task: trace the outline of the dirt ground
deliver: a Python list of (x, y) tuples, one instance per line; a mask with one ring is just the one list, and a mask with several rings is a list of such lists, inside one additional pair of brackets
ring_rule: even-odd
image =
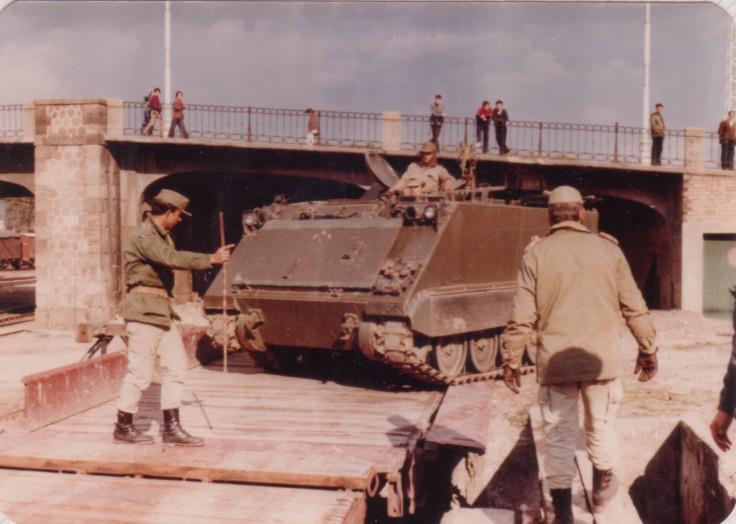
[[(723, 378), (729, 358), (733, 331), (730, 320), (706, 318), (699, 314), (680, 311), (653, 311), (652, 315), (657, 331), (659, 374), (649, 383), (640, 383), (633, 373), (637, 351), (633, 338), (629, 338), (624, 369), (631, 370), (623, 376), (624, 396), (619, 412), (618, 427), (620, 450), (620, 463), (617, 469), (622, 486), (627, 490), (644, 474), (648, 463), (682, 419), (700, 424), (702, 429), (708, 425), (715, 414)], [(528, 418), (528, 409), (535, 402), (538, 389), (534, 375), (523, 377), (522, 393), (516, 396), (499, 382), (494, 385), (494, 406), (504, 414), (497, 422), (498, 431), (493, 432), (493, 448), (490, 452), (499, 454), (493, 466), (507, 471), (500, 477), (495, 477), (478, 498), (476, 506), (506, 507), (533, 506), (539, 502), (526, 491), (507, 487), (534, 483), (537, 473), (533, 458), (533, 447), (530, 434), (524, 431)], [(733, 462), (732, 452), (725, 454), (717, 452), (722, 462)], [(732, 427), (731, 438), (736, 438), (736, 432)], [(507, 457), (513, 457), (510, 468)], [(509, 456), (508, 451), (515, 448), (515, 452)]]

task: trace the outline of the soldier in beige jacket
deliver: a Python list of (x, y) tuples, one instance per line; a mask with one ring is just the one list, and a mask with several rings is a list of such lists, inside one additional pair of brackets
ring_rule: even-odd
[(594, 506), (600, 510), (616, 494), (617, 486), (613, 471), (616, 460), (615, 416), (623, 393), (620, 381), (624, 322), (637, 341), (639, 350), (635, 372), (643, 382), (651, 379), (657, 372), (655, 332), (644, 300), (633, 278), (625, 257), (614, 238), (603, 233), (594, 234), (583, 225), (584, 209), (581, 194), (570, 186), (560, 186), (550, 193), (548, 215), (551, 226), (546, 236), (531, 243), (525, 250), (519, 271), (513, 313), (502, 338), (502, 351), (505, 383), (516, 392), (521, 384), (519, 368), (523, 352), (535, 330), (538, 338), (537, 363), (540, 402), (546, 443), (544, 463), (558, 524), (572, 523), (571, 486), (575, 471), (574, 454), (578, 423), (578, 397), (582, 398), (585, 409), (585, 425), (588, 454), (594, 467)]

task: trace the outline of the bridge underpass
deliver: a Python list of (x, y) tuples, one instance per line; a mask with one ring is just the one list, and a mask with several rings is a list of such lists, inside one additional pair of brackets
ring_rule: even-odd
[[(269, 203), (276, 194), (285, 193), (293, 200), (357, 197), (376, 180), (366, 165), (365, 152), (380, 152), (399, 174), (417, 154), (399, 139), (401, 118), (390, 118), (376, 138), (363, 145), (354, 138), (340, 143), (310, 147), (286, 137), (259, 135), (260, 142), (229, 138), (171, 139), (125, 135), (122, 102), (101, 100), (41, 101), (29, 107), (36, 117), (24, 119), (33, 126), (16, 139), (0, 142), (0, 180), (19, 179), (36, 194), (37, 235), (41, 249), (38, 256), (41, 325), (71, 329), (79, 322), (100, 322), (113, 315), (122, 292), (121, 245), (128, 231), (139, 221), (141, 197), (162, 187), (176, 188), (191, 197), (196, 218), (179, 233), (182, 248), (204, 249), (217, 243), (217, 211), (225, 211), (228, 241), (238, 239), (242, 210)], [(704, 133), (689, 129), (684, 134), (683, 148), (667, 166), (652, 167), (616, 155), (615, 140), (611, 154), (586, 153), (582, 148), (567, 154), (523, 152), (506, 156), (478, 154), (478, 182), (506, 185), (517, 194), (542, 191), (566, 182), (600, 198), (601, 228), (619, 238), (651, 306), (663, 308), (681, 307), (699, 312), (702, 308), (702, 244), (706, 234), (736, 233), (736, 217), (728, 197), (736, 188), (731, 172), (706, 169)], [(457, 177), (456, 153), (449, 145), (440, 155), (441, 162)], [(82, 119), (83, 125), (71, 125), (74, 118)]]

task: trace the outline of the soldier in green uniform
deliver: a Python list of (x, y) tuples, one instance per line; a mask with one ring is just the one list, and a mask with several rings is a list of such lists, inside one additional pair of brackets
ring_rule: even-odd
[[(432, 142), (425, 142), (420, 149), (420, 158), (419, 162), (412, 162), (400, 179), (393, 187), (389, 189), (389, 193), (401, 193), (409, 195), (415, 195), (423, 193), (428, 193), (447, 192), (453, 190), (453, 178), (444, 167), (437, 162), (437, 146)], [(418, 185), (421, 189), (420, 191), (415, 189)]]
[(187, 370), (187, 355), (177, 328), (172, 322), (174, 316), (170, 304), (173, 276), (172, 269), (206, 269), (226, 262), (233, 245), (223, 246), (212, 255), (176, 250), (169, 232), (182, 220), (182, 214), (191, 215), (185, 210), (189, 200), (181, 194), (164, 188), (150, 201), (150, 215), (131, 232), (124, 247), (124, 274), (127, 291), (121, 310), (128, 334), (128, 370), (122, 384), (113, 441), (128, 443), (153, 443), (153, 438), (140, 432), (133, 424), (133, 416), (137, 411), (141, 395), (149, 386), (153, 377), (155, 361), (158, 356), (163, 372), (161, 396), (164, 424), (162, 438), (165, 443), (187, 446), (201, 446), (205, 441), (188, 433), (180, 426), (179, 411), (184, 389), (184, 381)]
[(634, 373), (639, 373), (639, 381), (649, 381), (657, 372), (655, 332), (646, 304), (632, 276), (629, 265), (615, 238), (604, 233), (594, 234), (583, 225), (584, 209), (581, 194), (571, 186), (560, 186), (550, 193), (548, 204), (548, 216), (551, 226), (546, 236), (531, 243), (524, 252), (517, 280), (517, 291), (511, 318), (502, 337), (504, 382), (515, 392), (519, 392), (521, 357), (532, 333), (537, 332), (537, 376), (539, 384), (539, 397), (546, 443), (544, 466), (553, 502), (557, 524), (572, 523), (571, 487), (575, 469), (574, 456), (578, 425), (578, 398), (582, 398), (585, 410), (585, 426), (588, 454), (593, 465), (593, 504), (596, 511), (601, 511), (617, 492), (617, 483), (613, 473), (616, 457), (615, 417), (623, 393), (620, 381), (624, 322), (636, 340), (639, 350)]

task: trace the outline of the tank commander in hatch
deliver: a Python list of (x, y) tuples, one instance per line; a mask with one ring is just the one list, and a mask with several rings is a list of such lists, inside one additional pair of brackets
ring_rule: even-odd
[(617, 482), (613, 474), (617, 459), (615, 418), (622, 397), (621, 374), (623, 321), (633, 335), (639, 348), (634, 372), (642, 382), (650, 380), (657, 372), (655, 333), (645, 302), (632, 276), (629, 265), (615, 238), (604, 233), (594, 234), (583, 225), (584, 209), (581, 194), (572, 186), (559, 186), (550, 193), (548, 203), (548, 217), (551, 227), (543, 238), (533, 240), (524, 251), (517, 279), (517, 288), (511, 318), (502, 337), (503, 379), (508, 387), (518, 393), (521, 382), (520, 365), (523, 352), (535, 330), (538, 334), (537, 365), (538, 395), (545, 438), (544, 467), (553, 502), (557, 524), (572, 524), (571, 484), (576, 471), (574, 457), (578, 423), (579, 396), (584, 404), (587, 453), (593, 465), (593, 505), (595, 511), (601, 511), (617, 492)]
[[(453, 189), (453, 178), (444, 167), (437, 162), (437, 146), (429, 140), (421, 145), (419, 162), (412, 162), (397, 183), (389, 189), (388, 193), (401, 193), (408, 196), (414, 196), (427, 193), (448, 192)], [(416, 189), (418, 183), (420, 190)]]
[(182, 219), (183, 214), (191, 216), (186, 210), (189, 200), (175, 191), (163, 188), (150, 202), (150, 214), (131, 232), (124, 246), (124, 275), (127, 292), (121, 307), (121, 316), (125, 319), (128, 336), (128, 369), (122, 384), (113, 439), (118, 443), (149, 444), (155, 440), (134, 427), (133, 419), (143, 392), (148, 388), (152, 380), (156, 358), (160, 360), (163, 376), (161, 387), (161, 404), (164, 424), (162, 434), (163, 442), (183, 446), (202, 446), (203, 439), (189, 434), (180, 426), (179, 409), (184, 391), (184, 380), (188, 368), (187, 355), (179, 332), (173, 321), (175, 317), (170, 305), (173, 276), (172, 269), (205, 269), (225, 263), (229, 258), (233, 245), (221, 246), (213, 255), (176, 250), (170, 232)]

